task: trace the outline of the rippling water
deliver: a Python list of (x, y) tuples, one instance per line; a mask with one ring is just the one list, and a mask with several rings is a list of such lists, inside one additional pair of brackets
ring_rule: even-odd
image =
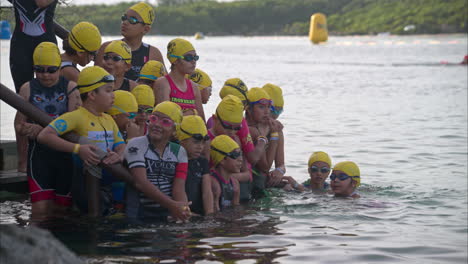
[[(375, 37), (333, 37), (324, 45), (311, 45), (305, 37), (215, 37), (193, 42), (201, 58), (197, 66), (210, 74), (214, 82), (213, 97), (204, 112), (212, 113), (220, 99), (217, 95), (222, 84), (228, 78), (241, 77), (249, 87), (261, 86), (269, 81), (283, 87), (286, 108), (280, 119), (285, 126), (287, 173), (302, 181), (307, 178), (307, 159), (311, 152), (321, 150), (328, 152), (334, 163), (345, 160), (352, 160), (359, 164), (362, 176), (361, 199), (349, 200), (311, 194), (299, 194), (274, 191), (271, 197), (211, 219), (196, 219), (188, 224), (129, 224), (119, 220), (107, 220), (103, 223), (92, 223), (84, 219), (70, 219), (53, 227), (54, 234), (91, 263), (118, 262), (154, 262), (247, 263), (335, 263), (339, 262), (364, 263), (466, 263), (468, 242), (467, 189), (467, 123), (467, 66), (456, 65), (466, 53), (467, 35), (445, 35), (441, 36)], [(0, 223), (24, 223), (29, 205), (16, 202), (3, 202)], [(14, 138), (12, 123), (14, 111), (1, 102), (1, 139)], [(12, 87), (7, 66), (9, 43), (2, 40), (2, 82)], [(163, 54), (170, 37), (148, 38), (148, 42), (161, 48)]]

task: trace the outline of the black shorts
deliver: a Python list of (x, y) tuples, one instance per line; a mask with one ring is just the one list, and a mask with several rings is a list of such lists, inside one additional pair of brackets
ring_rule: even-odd
[(32, 203), (44, 200), (52, 200), (56, 203), (63, 206), (71, 206), (71, 188), (73, 168), (71, 154), (68, 153), (58, 152), (34, 141), (30, 141), (28, 148), (28, 167), (27, 169), (29, 188)]

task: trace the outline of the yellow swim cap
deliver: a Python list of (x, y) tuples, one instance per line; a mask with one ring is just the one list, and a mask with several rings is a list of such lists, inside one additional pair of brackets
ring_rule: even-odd
[(167, 57), (170, 62), (173, 63), (187, 52), (195, 50), (195, 49), (192, 44), (188, 41), (184, 39), (181, 38), (177, 38), (170, 41), (167, 46)]
[(57, 67), (61, 65), (61, 59), (60, 52), (56, 44), (51, 42), (41, 42), (35, 49), (33, 53), (33, 61), (34, 65), (38, 65), (57, 66)]
[(313, 165), (312, 164), (318, 161), (324, 162), (327, 163), (331, 168), (331, 160), (328, 154), (324, 152), (320, 151), (318, 151), (313, 153), (312, 153), (309, 159), (308, 164), (309, 167)]
[(144, 2), (140, 2), (134, 5), (129, 8), (139, 14), (145, 24), (151, 25), (153, 23), (155, 16), (154, 10), (153, 10), (152, 6)]
[(193, 73), (189, 76), (189, 80), (190, 79), (196, 83), (197, 83), (200, 90), (203, 90), (204, 88), (212, 86), (212, 81), (208, 74), (203, 71), (200, 69), (196, 68)]
[(141, 69), (139, 77), (140, 79), (155, 80), (167, 74), (167, 72), (164, 66), (161, 62), (154, 60), (149, 60), (149, 61), (145, 63)]
[(111, 75), (104, 69), (98, 66), (92, 66), (86, 67), (80, 72), (77, 82), (77, 87), (81, 94), (91, 91), (100, 87), (105, 83), (114, 82), (115, 78)]
[(222, 119), (222, 121), (225, 121), (231, 123), (241, 123), (243, 118), (243, 115), (244, 107), (240, 99), (237, 97), (233, 95), (227, 95), (227, 96), (223, 98), (221, 102), (218, 105), (216, 109), (216, 113), (218, 117)]
[(346, 161), (336, 164), (333, 168), (333, 170), (338, 170), (343, 172), (352, 177), (352, 181), (353, 180), (357, 182), (356, 187), (359, 187), (360, 185), (361, 180), (360, 177), (360, 171), (356, 163), (355, 163), (351, 161)]
[(272, 101), (270, 96), (264, 89), (256, 87), (253, 88), (251, 88), (247, 93), (247, 98), (249, 102), (250, 103), (254, 103), (264, 99)]
[(105, 47), (104, 53), (108, 53), (112, 52), (117, 54), (121, 56), (127, 63), (130, 63), (132, 58), (132, 55), (130, 47), (124, 41), (120, 40), (115, 40)]
[(272, 100), (273, 106), (278, 107), (283, 107), (284, 105), (284, 101), (283, 97), (282, 90), (280, 87), (270, 83), (267, 83), (262, 87), (268, 94), (271, 98)]
[(180, 125), (182, 118), (182, 111), (181, 107), (177, 104), (169, 101), (165, 101), (160, 103), (154, 108), (153, 113), (155, 112), (159, 112), (168, 116), (176, 125)]
[(226, 135), (219, 135), (211, 141), (210, 157), (216, 167), (226, 156), (218, 151), (221, 151), (225, 153), (229, 153), (238, 148), (239, 148), (239, 146), (233, 139)]
[(135, 112), (139, 111), (138, 110), (138, 105), (134, 95), (130, 92), (121, 90), (118, 90), (114, 92), (115, 97), (113, 106), (111, 108), (107, 113), (113, 116), (116, 115), (121, 114), (123, 110), (124, 111), (128, 113)]
[(190, 115), (188, 116), (184, 116), (182, 120), (181, 124), (177, 132), (177, 138), (181, 141), (188, 138), (192, 137), (193, 134), (199, 134), (203, 137), (207, 135), (207, 129), (205, 123), (202, 118), (196, 115)]
[(80, 22), (72, 28), (68, 37), (68, 41), (70, 46), (76, 51), (81, 52), (92, 52), (96, 51), (100, 48), (101, 44), (101, 35), (98, 28), (94, 24), (87, 22)]
[(244, 82), (241, 79), (237, 78), (233, 78), (226, 80), (219, 94), (222, 100), (225, 96), (229, 95), (233, 95), (239, 97), (241, 101), (247, 100), (247, 93), (248, 89)]
[(135, 97), (138, 104), (139, 105), (145, 105), (149, 106), (154, 107), (155, 103), (155, 98), (154, 93), (151, 87), (147, 85), (143, 84), (139, 85), (137, 85), (131, 92)]

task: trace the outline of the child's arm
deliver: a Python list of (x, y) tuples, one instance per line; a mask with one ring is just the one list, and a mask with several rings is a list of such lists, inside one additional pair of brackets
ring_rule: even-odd
[[(43, 127), (37, 124), (28, 123), (25, 115), (18, 111), (15, 117), (14, 124), (15, 129), (20, 135), (27, 136), (27, 137), (32, 139), (36, 138), (39, 133), (43, 128)], [(27, 83), (23, 84), (21, 88), (20, 87), (20, 92), (19, 94), (25, 101), (29, 101), (30, 91), (30, 86), (28, 81)]]
[(155, 60), (161, 62), (164, 66), (164, 60), (162, 55), (160, 51), (160, 50), (153, 46), (150, 46), (149, 59), (150, 60)]
[(206, 122), (203, 106), (202, 101), (201, 94), (199, 89), (197, 86), (197, 84), (192, 81), (190, 81), (192, 85), (193, 93), (194, 91), (196, 109), (199, 116)]
[(38, 142), (42, 144), (46, 145), (58, 151), (72, 153), (72, 152), (77, 153), (82, 160), (87, 164), (97, 165), (100, 161), (98, 156), (95, 152), (98, 148), (93, 145), (81, 145), (70, 142), (63, 139), (58, 136), (56, 131), (51, 127), (48, 126), (42, 130), (37, 137)]
[[(67, 89), (68, 93), (70, 93), (68, 96), (68, 111), (70, 112), (76, 110), (80, 105), (81, 107), (82, 103), (80, 96), (79, 90), (75, 88), (77, 84), (75, 82), (71, 81), (70, 80)], [(69, 68), (73, 68), (71, 67), (66, 67)]]
[[(213, 208), (214, 212), (216, 212), (220, 211), (219, 203), (221, 192), (221, 188), (219, 182), (215, 179), (211, 178), (211, 184), (213, 196)], [(211, 175), (210, 177), (212, 177)]]
[(136, 167), (130, 169), (130, 173), (134, 176), (134, 184), (135, 188), (143, 193), (147, 197), (169, 210), (172, 217), (176, 219), (185, 220), (189, 218), (190, 214), (189, 205), (186, 201), (182, 202), (175, 201), (166, 195), (162, 192), (147, 179), (146, 168), (142, 167)]
[(159, 78), (154, 82), (154, 89), (153, 89), (155, 96), (156, 100), (156, 105), (162, 102), (171, 100), (170, 99), (170, 88), (169, 83), (166, 78), (163, 77)]
[(233, 187), (234, 191), (232, 204), (235, 205), (239, 205), (240, 203), (240, 186), (238, 181), (234, 178), (232, 178)]
[(213, 213), (214, 212), (213, 203), (213, 194), (212, 189), (211, 176), (208, 174), (204, 174), (202, 177), (202, 192), (203, 204), (205, 215), (208, 215)]
[(300, 192), (303, 192), (305, 189), (305, 187), (301, 184), (296, 181), (293, 177), (289, 176), (284, 176), (283, 175), (282, 180), (287, 181), (288, 184), (285, 187), (288, 185), (294, 189)]
[(125, 149), (126, 145), (127, 144), (120, 144), (115, 147), (114, 151), (107, 149), (107, 153), (108, 152), (104, 159), (103, 158), (102, 163), (107, 164), (112, 164), (121, 163), (123, 159), (123, 153)]
[(188, 202), (188, 199), (185, 190), (185, 180), (180, 178), (174, 178), (173, 185), (172, 193), (174, 200), (179, 201)]
[[(267, 142), (263, 140), (258, 141), (257, 139), (254, 150), (246, 154), (247, 159), (252, 166), (255, 166), (259, 160), (265, 152), (265, 149)], [(254, 127), (249, 127), (249, 132), (251, 139), (255, 138), (256, 140), (260, 135), (258, 129)]]

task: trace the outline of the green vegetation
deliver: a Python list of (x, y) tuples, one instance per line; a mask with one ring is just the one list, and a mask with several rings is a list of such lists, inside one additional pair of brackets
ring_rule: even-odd
[[(468, 1), (464, 0), (254, 0), (218, 3), (212, 0), (159, 0), (160, 5), (156, 9), (156, 20), (150, 34), (181, 35), (190, 35), (198, 31), (211, 35), (308, 35), (310, 16), (318, 11), (328, 16), (328, 28), (331, 34), (371, 34), (381, 32), (389, 32), (393, 34), (467, 33)], [(75, 24), (81, 21), (90, 21), (97, 25), (104, 35), (118, 35), (120, 31), (120, 16), (132, 4), (128, 3), (121, 3), (110, 6), (103, 5), (81, 6), (72, 6), (62, 5), (57, 8), (56, 20), (67, 28), (71, 28)], [(415, 29), (406, 32), (402, 29), (408, 25), (415, 25)], [(8, 20), (13, 19), (10, 13)], [(4, 10), (1, 14), (4, 20)]]

